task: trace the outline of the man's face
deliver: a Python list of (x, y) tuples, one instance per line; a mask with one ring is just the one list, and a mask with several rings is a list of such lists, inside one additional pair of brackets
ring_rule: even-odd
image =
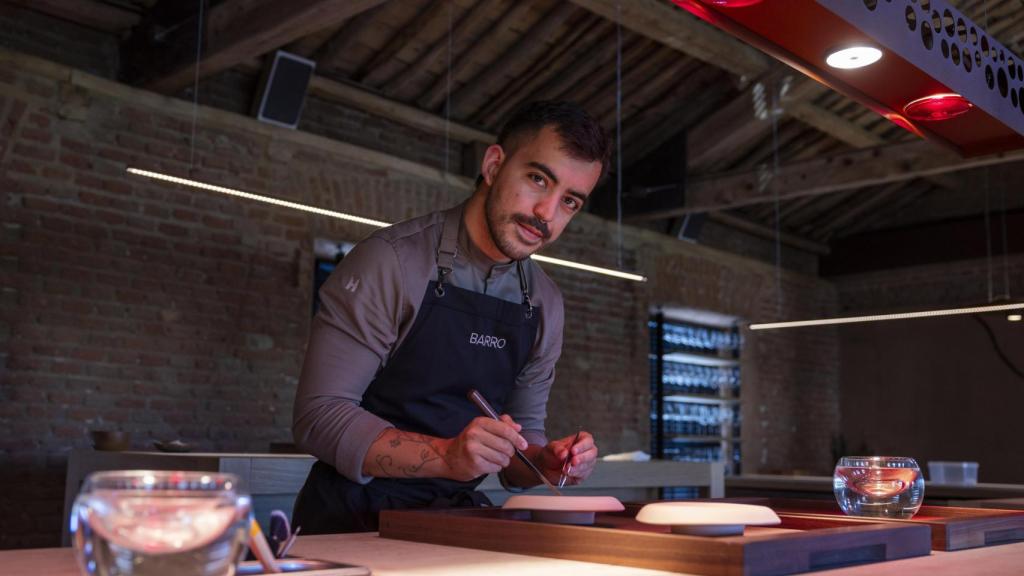
[(509, 156), (496, 144), (489, 148), (483, 162), (485, 179), (491, 187), (485, 202), (485, 215), (491, 237), (499, 251), (512, 260), (524, 259), (557, 239), (575, 214), (579, 212), (600, 177), (602, 167), (600, 162), (580, 160), (572, 157), (563, 147), (562, 139), (552, 127), (544, 127), (531, 139), (524, 139)]

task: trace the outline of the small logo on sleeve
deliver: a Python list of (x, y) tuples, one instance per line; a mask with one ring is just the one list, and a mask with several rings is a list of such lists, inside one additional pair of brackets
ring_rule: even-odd
[(354, 276), (352, 276), (349, 280), (344, 289), (350, 292), (355, 293), (360, 283), (361, 279)]
[(479, 334), (474, 332), (470, 334), (469, 343), (478, 346), (499, 349), (503, 349), (506, 344), (506, 339), (490, 335)]

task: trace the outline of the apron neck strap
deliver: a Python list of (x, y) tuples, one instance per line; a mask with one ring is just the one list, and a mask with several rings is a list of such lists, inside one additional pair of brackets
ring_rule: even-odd
[[(435, 292), (438, 297), (443, 297), (445, 293), (444, 282), (448, 275), (452, 273), (454, 266), (454, 261), (458, 254), (458, 237), (462, 219), (463, 209), (448, 211), (444, 217), (442, 235), (437, 254), (438, 277)], [(534, 310), (530, 296), (529, 285), (522, 260), (516, 260), (517, 273), (522, 294), (522, 303), (526, 308), (526, 318), (532, 318)]]
[(435, 293), (440, 297), (444, 295), (444, 282), (447, 276), (453, 271), (454, 261), (458, 253), (458, 237), (463, 211), (459, 210), (446, 212), (443, 224), (441, 241), (438, 249), (437, 256), (438, 278)]
[(530, 296), (529, 285), (526, 276), (524, 266), (522, 260), (517, 260), (516, 263), (520, 286), (522, 293), (522, 304), (527, 307), (526, 314), (526, 318), (532, 318), (534, 310)]

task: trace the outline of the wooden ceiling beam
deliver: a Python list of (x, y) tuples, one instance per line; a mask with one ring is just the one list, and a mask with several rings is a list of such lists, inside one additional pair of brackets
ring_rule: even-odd
[[(386, 0), (293, 0), (289, 2), (270, 2), (254, 3), (248, 0), (227, 0), (213, 7), (210, 11), (207, 29), (207, 40), (198, 69), (199, 78), (204, 78), (285, 45), (314, 32), (340, 23), (380, 4)], [(194, 81), (196, 62), (181, 62), (169, 71), (144, 83), (146, 88), (161, 93), (175, 93)]]
[(1024, 161), (1024, 150), (974, 158), (960, 158), (954, 153), (924, 140), (855, 151), (793, 164), (782, 167), (766, 185), (762, 185), (762, 172), (757, 170), (709, 177), (689, 182), (687, 190), (687, 204), (683, 207), (631, 216), (635, 222), (679, 216), (686, 213), (714, 211), (771, 201), (777, 192), (780, 199), (826, 194), (909, 180), (975, 168)]
[(352, 107), (432, 134), (442, 135), (447, 132), (453, 140), (466, 143), (479, 141), (489, 144), (496, 140), (496, 135), (456, 122), (446, 123), (444, 118), (408, 105), (386, 98), (350, 84), (335, 81), (315, 75), (310, 84), (310, 94), (331, 101), (339, 102)]
[(130, 29), (140, 21), (140, 14), (117, 6), (94, 0), (3, 0), (7, 4), (18, 6), (65, 20), (90, 28), (110, 33), (119, 33)]
[[(448, 51), (449, 47), (449, 38), (447, 32), (439, 38), (414, 61), (404, 68), (398, 70), (380, 84), (382, 92), (387, 94), (396, 95), (402, 92), (403, 87), (414, 83), (416, 79), (427, 73), (432, 63)], [(453, 26), (451, 47), (454, 51), (455, 39), (465, 36), (472, 30), (477, 29), (499, 5), (502, 0), (481, 0), (464, 13)]]

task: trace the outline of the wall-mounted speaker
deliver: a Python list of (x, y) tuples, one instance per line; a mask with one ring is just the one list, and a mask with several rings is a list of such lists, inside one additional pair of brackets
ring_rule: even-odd
[(298, 125), (308, 88), (315, 69), (316, 62), (284, 51), (278, 50), (266, 65), (254, 103), (254, 114), (259, 121), (294, 129)]

